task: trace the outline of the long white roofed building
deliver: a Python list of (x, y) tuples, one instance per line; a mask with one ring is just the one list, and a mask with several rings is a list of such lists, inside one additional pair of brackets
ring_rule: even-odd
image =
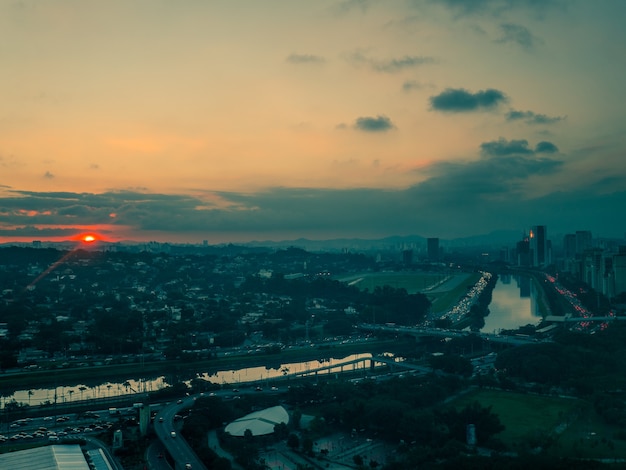
[(232, 422), (226, 426), (225, 431), (233, 436), (244, 436), (245, 432), (249, 429), (253, 436), (258, 436), (270, 434), (274, 432), (274, 426), (281, 423), (289, 424), (289, 415), (283, 406), (276, 406), (249, 414)]

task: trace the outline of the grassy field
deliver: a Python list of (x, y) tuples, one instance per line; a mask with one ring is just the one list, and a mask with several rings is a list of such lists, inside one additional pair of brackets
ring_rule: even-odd
[(466, 279), (450, 290), (434, 293), (427, 294), (432, 303), (432, 312), (437, 313), (444, 312), (460, 301), (459, 300), (467, 293), (467, 287), (475, 285), (482, 276), (478, 273), (468, 273)]
[(480, 389), (461, 396), (451, 404), (457, 408), (462, 408), (476, 400), (483, 406), (490, 406), (493, 412), (497, 414), (506, 429), (498, 436), (512, 451), (520, 450), (537, 445), (546, 445), (549, 441), (553, 441), (547, 450), (550, 454), (562, 457), (591, 458), (626, 458), (626, 441), (617, 439), (618, 428), (604, 424), (589, 403), (576, 399), (538, 396), (505, 391)]
[[(466, 273), (466, 279), (458, 283), (451, 281), (454, 286), (445, 291), (445, 283), (433, 293), (425, 290), (446, 280), (446, 275), (439, 273), (417, 272), (381, 272), (379, 273), (365, 273), (342, 277), (338, 275), (337, 280), (354, 285), (363, 290), (373, 291), (377, 287), (381, 287), (385, 285), (396, 288), (403, 288), (410, 294), (424, 292), (432, 303), (432, 312), (437, 313), (443, 313), (453, 306), (466, 294), (468, 286), (473, 286), (482, 276), (478, 273)], [(464, 275), (458, 273), (453, 276)]]
[(357, 286), (359, 289), (372, 291), (377, 287), (382, 287), (385, 285), (395, 288), (403, 288), (410, 294), (418, 293), (442, 280), (445, 276), (443, 274), (414, 272), (381, 272), (379, 273), (366, 273), (359, 275), (352, 275), (348, 277), (338, 277), (337, 280)]

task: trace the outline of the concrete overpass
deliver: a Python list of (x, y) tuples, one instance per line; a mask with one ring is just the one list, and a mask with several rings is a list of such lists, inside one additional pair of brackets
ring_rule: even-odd
[(423, 336), (432, 336), (448, 338), (456, 338), (474, 335), (491, 342), (513, 345), (519, 345), (551, 341), (546, 339), (540, 340), (532, 337), (500, 335), (488, 333), (476, 333), (464, 330), (438, 329), (440, 328), (395, 326), (387, 325), (363, 324), (357, 326), (363, 330), (402, 334), (418, 337)]

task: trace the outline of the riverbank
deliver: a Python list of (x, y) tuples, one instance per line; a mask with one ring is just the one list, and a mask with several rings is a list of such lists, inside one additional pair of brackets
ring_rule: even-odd
[(263, 366), (279, 366), (284, 363), (298, 362), (331, 358), (340, 358), (353, 354), (391, 352), (397, 351), (402, 344), (395, 340), (374, 340), (370, 341), (325, 346), (285, 349), (275, 354), (249, 354), (202, 360), (193, 362), (178, 360), (146, 362), (141, 365), (138, 361), (131, 363), (59, 369), (24, 371), (0, 375), (0, 389), (4, 396), (10, 396), (17, 390), (35, 388), (61, 386), (70, 387), (79, 385), (96, 386), (111, 382), (118, 382), (130, 379), (148, 379), (166, 375), (173, 375), (194, 377), (198, 372), (213, 372)]

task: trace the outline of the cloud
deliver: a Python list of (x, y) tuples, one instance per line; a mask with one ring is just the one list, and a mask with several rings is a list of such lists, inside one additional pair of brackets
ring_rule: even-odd
[[(499, 16), (506, 12), (514, 9), (531, 11), (536, 14), (542, 14), (547, 10), (564, 4), (563, 0), (431, 0), (431, 3), (442, 5), (459, 14), (471, 16), (472, 15), (488, 14), (494, 16)], [(418, 0), (413, 3), (419, 4), (422, 0)]]
[(446, 112), (468, 112), (495, 109), (498, 105), (507, 101), (506, 95), (501, 91), (494, 89), (489, 89), (483, 90), (473, 93), (464, 89), (458, 89), (448, 88), (438, 95), (430, 97), (431, 109)]
[(360, 50), (357, 50), (345, 56), (346, 60), (353, 65), (358, 67), (365, 64), (375, 71), (385, 73), (397, 73), (402, 71), (419, 67), (423, 65), (432, 64), (437, 62), (434, 57), (426, 56), (414, 56), (406, 55), (400, 58), (378, 59), (370, 57)]
[(402, 87), (403, 91), (408, 92), (415, 90), (421, 89), (425, 86), (419, 82), (415, 80), (408, 80), (403, 83)]
[(56, 176), (49, 171), (46, 171), (44, 175), (44, 178), (48, 179), (52, 179)]
[(385, 132), (395, 128), (395, 127), (391, 120), (387, 116), (379, 115), (375, 117), (360, 117), (355, 120), (354, 128), (366, 132)]
[(503, 44), (508, 43), (513, 43), (518, 45), (525, 49), (531, 49), (538, 45), (544, 44), (542, 40), (535, 36), (525, 27), (519, 24), (505, 23), (500, 25), (502, 36), (494, 42)]
[(532, 154), (533, 152), (528, 146), (528, 140), (514, 140), (508, 141), (502, 138), (496, 141), (486, 142), (480, 145), (483, 155), (494, 157), (499, 157), (517, 154)]
[(435, 59), (433, 57), (423, 56), (403, 56), (405, 57), (391, 59), (382, 61), (371, 60), (370, 62), (373, 69), (381, 72), (394, 73), (404, 70), (417, 67), (422, 65), (435, 63)]
[(543, 125), (552, 124), (561, 121), (565, 119), (565, 117), (557, 116), (553, 117), (542, 114), (538, 114), (531, 111), (524, 111), (512, 110), (507, 113), (506, 118), (509, 121), (516, 121), (521, 120), (528, 124), (532, 125), (534, 124)]
[(357, 9), (364, 13), (367, 11), (373, 2), (372, 0), (343, 0), (334, 6), (334, 10), (339, 14), (344, 14), (349, 12), (355, 9)]
[[(345, 189), (275, 187), (255, 192), (196, 191), (193, 196), (182, 194), (157, 194), (140, 191), (109, 192), (98, 194), (62, 192), (6, 191), (0, 194), (0, 237), (14, 238), (21, 236), (41, 239), (50, 236), (71, 236), (79, 232), (66, 228), (73, 225), (107, 224), (110, 238), (116, 238), (115, 228), (129, 229), (150, 239), (175, 240), (182, 235), (219, 242), (246, 240), (353, 237), (366, 238), (414, 234), (446, 238), (486, 233), (498, 229), (521, 230), (540, 221), (546, 221), (551, 231), (569, 231), (591, 226), (601, 234), (623, 234), (626, 230), (626, 222), (614, 216), (626, 205), (625, 175), (613, 175), (611, 183), (617, 190), (607, 191), (606, 175), (595, 179), (590, 175), (583, 185), (572, 185), (567, 181), (566, 161), (555, 151), (557, 146), (550, 142), (539, 142), (534, 147), (525, 140), (498, 140), (483, 143), (477, 150), (481, 158), (469, 154), (464, 161), (440, 162), (419, 170), (422, 181), (404, 189), (359, 188)], [(546, 191), (536, 191), (536, 181), (541, 182)], [(597, 159), (600, 155), (592, 152), (592, 158)]]
[(286, 59), (287, 62), (294, 64), (320, 64), (325, 63), (325, 59), (323, 57), (311, 54), (290, 54)]
[(559, 150), (556, 145), (548, 141), (542, 141), (538, 143), (537, 143), (535, 148), (535, 152), (538, 153), (557, 153)]
[(512, 155), (532, 155), (538, 153), (558, 153), (558, 149), (556, 145), (548, 141), (542, 141), (537, 143), (534, 150), (530, 148), (527, 140), (523, 139), (509, 141), (503, 138), (501, 138), (496, 141), (485, 142), (480, 145), (482, 155), (486, 157), (504, 157)]

